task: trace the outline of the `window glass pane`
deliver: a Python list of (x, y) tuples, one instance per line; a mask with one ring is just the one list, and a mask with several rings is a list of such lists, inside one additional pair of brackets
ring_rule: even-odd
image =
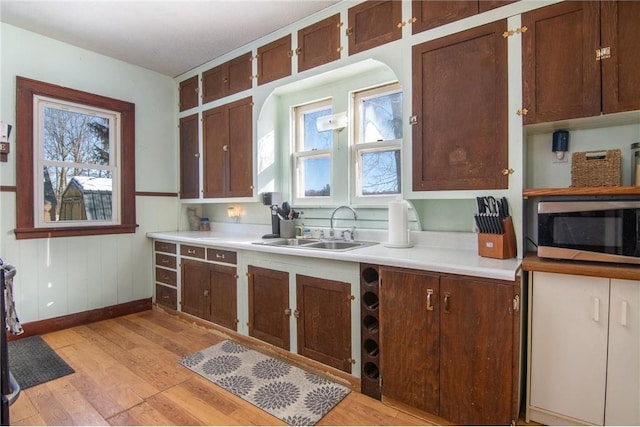
[(53, 108), (46, 106), (44, 110), (44, 159), (48, 160), (90, 164), (108, 165), (110, 160), (109, 145), (109, 122), (107, 118), (66, 109)]
[(83, 170), (72, 168), (55, 166), (43, 167), (44, 197), (44, 218), (45, 222), (86, 220), (91, 221), (113, 221), (112, 202), (112, 173), (108, 171), (95, 169)]
[(332, 146), (333, 131), (329, 130), (319, 132), (316, 123), (318, 118), (332, 114), (332, 109), (329, 108), (304, 114), (304, 139), (302, 151), (320, 150), (325, 149), (330, 149)]
[(331, 168), (331, 159), (327, 156), (322, 157), (302, 158), (299, 159), (299, 166), (301, 171), (302, 182), (300, 184), (300, 192), (306, 197), (330, 196)]
[(402, 92), (390, 94), (368, 99), (362, 101), (362, 120), (363, 140), (358, 142), (365, 142), (363, 143), (400, 139), (402, 138)]
[(395, 150), (363, 152), (361, 153), (362, 169), (362, 196), (397, 194), (401, 192), (401, 175), (400, 150), (394, 149)]

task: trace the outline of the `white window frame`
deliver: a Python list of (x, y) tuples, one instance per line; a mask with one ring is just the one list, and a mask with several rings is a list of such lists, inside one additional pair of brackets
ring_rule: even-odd
[[(98, 226), (112, 226), (120, 224), (121, 220), (120, 202), (121, 198), (120, 185), (120, 168), (122, 124), (121, 113), (119, 112), (34, 94), (33, 112), (34, 160), (34, 225), (38, 228), (60, 228)], [(111, 207), (112, 215), (111, 220), (85, 220), (45, 221), (44, 212), (44, 182), (42, 174), (45, 166), (61, 166), (82, 169), (99, 169), (109, 171), (112, 177), (112, 203)], [(68, 110), (84, 114), (98, 116), (109, 120), (109, 165), (102, 165), (87, 163), (80, 163), (50, 160), (45, 158), (44, 143), (44, 111), (45, 107)]]
[[(292, 170), (294, 170), (292, 184), (292, 202), (296, 205), (324, 205), (332, 203), (335, 192), (333, 182), (334, 175), (333, 142), (331, 148), (325, 149), (303, 150), (304, 144), (304, 115), (310, 113), (328, 108), (332, 108), (332, 99), (329, 98), (309, 103), (292, 107), (292, 121), (293, 125), (292, 134), (294, 137), (292, 141)], [(305, 196), (303, 192), (304, 169), (301, 166), (303, 160), (328, 157), (330, 162), (330, 190), (331, 192), (329, 196)]]
[[(361, 109), (362, 101), (369, 99), (401, 92), (403, 92), (402, 86), (397, 82), (387, 84), (357, 91), (352, 94), (353, 128), (353, 137), (351, 147), (352, 163), (352, 187), (351, 194), (352, 202), (357, 204), (372, 205), (385, 205), (390, 201), (396, 200), (400, 197), (402, 197), (404, 186), (402, 166), (403, 147), (403, 139), (390, 140), (373, 142), (361, 142), (364, 132), (362, 128)], [(400, 163), (401, 167), (399, 179), (401, 187), (399, 193), (386, 195), (362, 195), (362, 154), (380, 151), (389, 151), (398, 149), (400, 153)]]

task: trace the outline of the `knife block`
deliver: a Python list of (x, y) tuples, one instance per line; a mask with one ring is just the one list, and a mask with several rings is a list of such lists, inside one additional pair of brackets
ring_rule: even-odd
[(478, 233), (478, 252), (479, 256), (500, 259), (507, 259), (515, 257), (517, 252), (515, 234), (512, 218), (510, 216), (503, 219), (503, 234), (498, 234)]

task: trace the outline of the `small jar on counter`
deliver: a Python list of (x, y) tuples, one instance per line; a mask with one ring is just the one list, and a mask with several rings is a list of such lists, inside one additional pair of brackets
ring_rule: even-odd
[(211, 230), (210, 225), (209, 218), (207, 217), (202, 217), (200, 218), (199, 229), (201, 231), (209, 231)]
[(636, 142), (631, 145), (631, 186), (640, 186), (640, 142)]

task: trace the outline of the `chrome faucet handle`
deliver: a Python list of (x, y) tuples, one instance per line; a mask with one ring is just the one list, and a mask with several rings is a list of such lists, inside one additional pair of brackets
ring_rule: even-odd
[(347, 233), (349, 234), (349, 238), (348, 240), (353, 241), (355, 238), (355, 226), (352, 226), (351, 229), (344, 230), (341, 232), (341, 236), (343, 240), (347, 240), (346, 235)]

